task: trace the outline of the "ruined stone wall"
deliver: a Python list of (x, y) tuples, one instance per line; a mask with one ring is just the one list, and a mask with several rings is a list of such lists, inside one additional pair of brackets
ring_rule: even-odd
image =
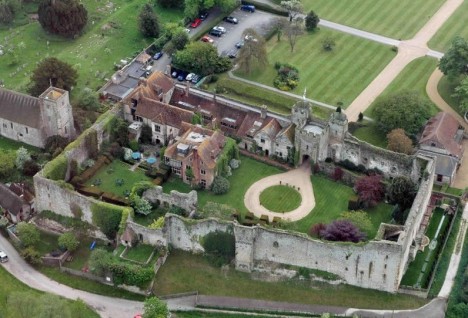
[(167, 242), (165, 232), (161, 229), (150, 229), (146, 227), (136, 223), (128, 219), (127, 223), (127, 227), (134, 231), (138, 238), (140, 242), (150, 245), (157, 246), (167, 246)]
[(188, 193), (181, 193), (177, 191), (173, 190), (168, 194), (164, 193), (162, 186), (157, 186), (147, 190), (143, 193), (143, 197), (153, 204), (166, 204), (169, 206), (176, 206), (181, 208), (188, 212), (196, 211), (198, 202), (197, 195), (197, 191), (193, 190)]

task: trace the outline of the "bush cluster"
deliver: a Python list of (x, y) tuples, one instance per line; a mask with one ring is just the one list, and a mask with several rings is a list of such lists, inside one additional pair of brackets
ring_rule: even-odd
[(299, 81), (299, 70), (295, 67), (289, 64), (275, 63), (275, 67), (278, 73), (274, 81), (274, 86), (279, 89), (283, 91), (289, 91), (294, 89), (298, 85)]
[(235, 256), (235, 239), (234, 235), (226, 232), (215, 231), (208, 234), (204, 237), (202, 244), (207, 254), (212, 257), (215, 265), (220, 266), (231, 263)]

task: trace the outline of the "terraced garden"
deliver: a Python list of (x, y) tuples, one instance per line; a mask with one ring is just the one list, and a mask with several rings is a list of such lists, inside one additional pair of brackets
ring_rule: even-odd
[[(264, 68), (255, 70), (248, 75), (237, 72), (236, 75), (273, 87), (273, 81), (276, 76), (277, 72), (274, 66), (276, 62), (288, 63), (298, 68), (300, 80), (298, 86), (291, 92), (300, 95), (307, 89), (307, 97), (330, 104), (335, 105), (339, 102), (343, 103), (343, 108), (347, 107), (372, 80), (377, 76), (396, 54), (390, 47), (371, 41), (323, 28), (318, 32), (304, 35), (298, 38), (293, 54), (286, 38), (279, 42), (275, 39), (270, 40), (267, 45), (269, 65)], [(336, 47), (331, 51), (325, 51), (322, 47), (322, 41), (327, 38), (333, 38), (336, 42)]]

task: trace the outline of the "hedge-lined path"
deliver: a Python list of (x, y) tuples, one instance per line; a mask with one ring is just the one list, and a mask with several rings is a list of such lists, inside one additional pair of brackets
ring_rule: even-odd
[(345, 111), (349, 121), (357, 121), (359, 113), (363, 113), (408, 64), (415, 59), (421, 57), (428, 55), (438, 58), (442, 56), (436, 52), (429, 50), (427, 43), (458, 8), (463, 2), (463, 0), (447, 0), (425, 25), (420, 29), (413, 39), (401, 42), (398, 46), (398, 54), (352, 103)]
[[(267, 215), (270, 221), (275, 217), (290, 221), (296, 221), (302, 219), (310, 213), (315, 206), (315, 199), (310, 178), (311, 170), (309, 161), (305, 161), (300, 167), (281, 174), (270, 176), (262, 179), (254, 183), (247, 191), (244, 197), (244, 203), (247, 209), (259, 218), (263, 215)], [(302, 200), (299, 207), (289, 212), (284, 213), (272, 212), (261, 205), (260, 200), (260, 195), (263, 190), (276, 185), (283, 185), (294, 186), (296, 190), (300, 193)]]

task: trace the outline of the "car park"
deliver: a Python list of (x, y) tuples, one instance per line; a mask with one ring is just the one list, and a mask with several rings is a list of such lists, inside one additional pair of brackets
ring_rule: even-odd
[(221, 37), (223, 33), (223, 32), (217, 29), (214, 28), (210, 30), (209, 34), (214, 36)]
[(224, 17), (223, 20), (226, 22), (234, 24), (238, 24), (238, 19), (232, 16), (226, 16), (228, 17)]
[(253, 5), (242, 5), (240, 9), (243, 11), (251, 12), (251, 13), (255, 12), (255, 6)]
[(217, 26), (213, 27), (213, 29), (219, 31), (223, 33), (223, 34), (226, 33), (226, 28), (225, 28), (221, 26)]
[(192, 22), (190, 26), (192, 27), (190, 28), (197, 28), (202, 22), (202, 20), (197, 18), (198, 19), (196, 19)]
[(208, 17), (209, 13), (208, 11), (202, 11), (199, 16), (200, 19), (203, 20), (204, 20)]
[(163, 52), (157, 52), (153, 57), (154, 60), (157, 60), (161, 58), (164, 54)]
[(202, 37), (201, 40), (203, 42), (210, 43), (210, 44), (214, 43), (214, 40), (208, 36), (207, 37), (206, 35)]

